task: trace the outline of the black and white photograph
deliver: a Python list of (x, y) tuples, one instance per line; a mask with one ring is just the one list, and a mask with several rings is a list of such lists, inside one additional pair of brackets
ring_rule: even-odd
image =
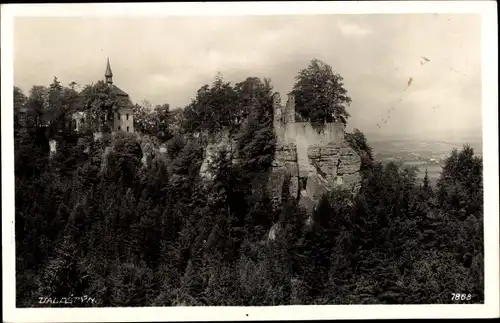
[[(320, 2), (243, 3), (2, 5), (2, 204), (4, 264), (4, 305), (9, 302), (9, 322), (87, 320), (176, 320), (167, 311), (176, 309), (219, 320), (244, 320), (310, 318), (390, 317), (390, 308), (398, 308), (398, 315), (490, 317), (499, 316), (498, 163), (498, 68), (496, 3), (487, 1), (435, 3), (405, 7), (382, 1), (342, 3)], [(164, 316), (143, 315), (149, 309), (161, 309)], [(96, 308), (119, 311), (108, 315)], [(408, 311), (404, 305), (422, 305)], [(442, 305), (427, 311), (425, 305)]]

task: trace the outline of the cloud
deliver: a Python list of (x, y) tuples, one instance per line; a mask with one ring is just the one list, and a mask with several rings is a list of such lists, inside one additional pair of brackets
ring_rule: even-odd
[(371, 33), (372, 32), (367, 29), (363, 28), (360, 26), (356, 24), (347, 22), (338, 22), (338, 27), (341, 33), (346, 36), (350, 36), (363, 37)]

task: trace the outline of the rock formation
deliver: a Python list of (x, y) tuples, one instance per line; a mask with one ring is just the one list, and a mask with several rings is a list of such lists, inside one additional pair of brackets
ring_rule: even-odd
[[(207, 145), (204, 152), (204, 159), (200, 169), (200, 176), (205, 179), (209, 180), (212, 179), (213, 175), (210, 170), (210, 166), (217, 154), (221, 151), (225, 151), (228, 155), (228, 157), (236, 157), (235, 151), (237, 146), (235, 139), (231, 137), (227, 131), (225, 131), (209, 136), (204, 135), (207, 139)], [(232, 162), (236, 163), (238, 159), (233, 158)]]
[[(274, 159), (267, 181), (267, 188), (276, 209), (282, 205), (283, 198), (288, 196), (297, 200), (311, 213), (319, 198), (326, 192), (337, 186), (341, 186), (354, 192), (359, 188), (361, 178), (359, 173), (361, 162), (360, 157), (344, 140), (345, 123), (339, 122), (326, 123), (321, 131), (315, 130), (309, 122), (295, 122), (295, 99), (290, 94), (286, 106), (282, 106), (279, 93), (275, 93), (273, 97), (274, 118), (273, 123), (277, 141)], [(209, 167), (211, 161), (217, 152), (222, 149), (234, 152), (236, 145), (235, 141), (226, 133), (220, 133), (211, 138), (205, 150), (205, 158), (200, 173), (204, 178), (211, 178)]]

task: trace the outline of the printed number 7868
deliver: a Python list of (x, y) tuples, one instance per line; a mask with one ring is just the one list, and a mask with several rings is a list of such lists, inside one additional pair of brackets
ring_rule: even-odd
[(452, 293), (452, 301), (467, 301), (471, 300), (472, 297), (471, 294), (457, 293)]

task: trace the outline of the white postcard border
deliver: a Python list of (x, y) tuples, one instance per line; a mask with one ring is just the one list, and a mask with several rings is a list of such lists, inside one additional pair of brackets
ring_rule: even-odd
[[(498, 53), (497, 49), (498, 33), (496, 1), (392, 1), (388, 2), (250, 2), (228, 3), (185, 3), (47, 4), (2, 5), (1, 11), (2, 123), (2, 200), (3, 297), (4, 320), (10, 322), (71, 322), (144, 321), (275, 320), (382, 318), (452, 318), (499, 317), (499, 222), (498, 193)], [(485, 278), (485, 303), (481, 305), (349, 305), (314, 306), (243, 307), (176, 307), (61, 309), (40, 308), (30, 309), (15, 308), (14, 180), (13, 133), (12, 111), (13, 91), (13, 19), (18, 16), (111, 16), (226, 15), (343, 14), (370, 14), (374, 13), (474, 13), (482, 15), (482, 73), (484, 186)]]

